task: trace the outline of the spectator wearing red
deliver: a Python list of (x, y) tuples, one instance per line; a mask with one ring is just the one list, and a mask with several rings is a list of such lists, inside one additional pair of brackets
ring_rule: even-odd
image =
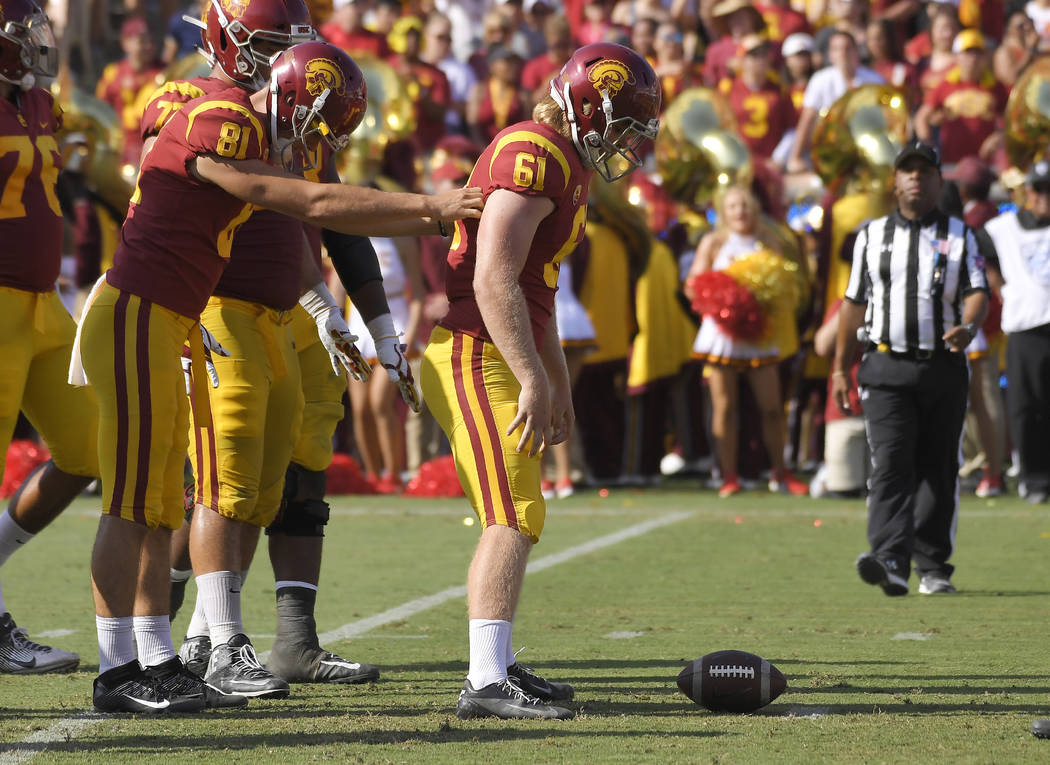
[(866, 40), (870, 58), (870, 67), (884, 78), (888, 84), (898, 87), (906, 93), (911, 104), (916, 104), (920, 98), (916, 68), (904, 58), (894, 23), (884, 20), (873, 20), (868, 24)]
[(365, 28), (364, 23), (365, 16), (372, 6), (371, 0), (333, 0), (333, 12), (327, 23), (320, 27), (319, 32), (324, 39), (352, 55), (367, 54), (380, 58), (386, 58), (390, 53), (385, 36)]
[(139, 132), (139, 122), (142, 110), (141, 102), (162, 82), (163, 64), (158, 57), (156, 48), (145, 20), (142, 16), (129, 16), (121, 26), (121, 44), (124, 55), (122, 59), (106, 66), (96, 87), (96, 97), (112, 106), (120, 118), (123, 137), (122, 162), (138, 168), (143, 143)]
[(470, 138), (481, 145), (488, 145), (498, 133), (508, 126), (528, 118), (531, 112), (526, 91), (520, 86), (522, 65), (521, 57), (510, 48), (497, 48), (489, 53), (489, 76), (475, 86), (467, 105), (467, 122)]
[(666, 108), (677, 95), (688, 88), (703, 85), (704, 73), (700, 65), (688, 59), (685, 54), (683, 34), (673, 23), (664, 23), (658, 27), (655, 41), (656, 61), (654, 69), (660, 80), (663, 91), (662, 108)]
[(789, 95), (775, 79), (772, 63), (770, 42), (760, 35), (747, 35), (740, 41), (739, 70), (736, 78), (723, 80), (719, 88), (726, 94), (737, 122), (738, 134), (755, 156), (766, 159), (771, 158), (774, 150), (787, 132), (795, 127), (798, 115)]
[(997, 80), (1007, 88), (1012, 88), (1022, 72), (1036, 57), (1039, 53), (1040, 38), (1030, 17), (1022, 10), (1016, 10), (1007, 20), (1005, 33), (1001, 43), (993, 55), (993, 70)]
[(810, 78), (814, 72), (813, 52), (815, 47), (813, 38), (808, 34), (796, 33), (787, 37), (782, 44), (781, 53), (784, 63), (788, 87), (793, 105), (797, 111), (801, 110), (805, 91)]
[(986, 160), (993, 155), (1001, 142), (1002, 136), (998, 129), (1007, 102), (1007, 93), (985, 66), (985, 45), (983, 36), (979, 31), (967, 29), (959, 33), (954, 44), (958, 64), (933, 91), (929, 92), (915, 119), (915, 131), (920, 140), (930, 143), (934, 127), (940, 126), (939, 139), (942, 163), (954, 164), (966, 157), (975, 155)]
[(417, 147), (424, 152), (430, 151), (444, 135), (446, 114), (452, 103), (449, 82), (444, 73), (437, 67), (424, 61), (420, 56), (422, 37), (422, 22), (416, 17), (402, 17), (395, 24), (389, 39), (399, 49), (387, 60), (408, 85), (408, 92), (415, 105), (417, 124), (415, 136)]
[(737, 54), (737, 46), (744, 35), (761, 33), (765, 27), (765, 22), (759, 11), (748, 0), (721, 0), (711, 11), (714, 27), (713, 31), (719, 38), (706, 50), (704, 68), (704, 80), (709, 87), (716, 87), (720, 81), (730, 76), (730, 63)]
[(612, 8), (615, 4), (615, 0), (588, 0), (585, 4), (583, 10), (583, 21), (576, 33), (577, 40), (580, 46), (605, 41), (611, 30), (616, 29), (611, 19)]
[(530, 95), (530, 101), (534, 104), (546, 97), (550, 89), (550, 79), (559, 72), (574, 50), (571, 32), (567, 19), (560, 15), (549, 15), (544, 23), (543, 31), (547, 48), (545, 52), (529, 60), (523, 67), (521, 78), (521, 84)]
[(914, 44), (921, 39), (921, 35), (909, 42), (905, 49), (905, 55), (908, 61), (917, 63), (920, 89), (924, 95), (936, 87), (947, 73), (955, 64), (955, 57), (952, 50), (953, 43), (961, 28), (953, 6), (939, 6), (931, 21), (928, 37), (929, 43), (925, 53), (919, 56), (915, 54), (921, 49)]
[(779, 45), (788, 37), (793, 34), (800, 33), (810, 34), (812, 30), (805, 15), (792, 8), (788, 0), (768, 0), (768, 2), (754, 4), (764, 20), (767, 36), (770, 41)]

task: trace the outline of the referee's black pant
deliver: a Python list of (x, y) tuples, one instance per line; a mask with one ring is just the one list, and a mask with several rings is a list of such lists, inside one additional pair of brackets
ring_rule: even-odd
[(958, 505), (958, 474), (961, 435), (967, 404), (969, 370), (962, 354), (943, 352), (921, 359), (871, 350), (865, 355), (858, 373), (866, 428), (872, 459), (868, 499), (868, 539), (873, 553), (906, 579), (913, 561), (918, 575), (935, 574), (950, 577), (955, 567), (947, 562), (953, 551)]
[(1007, 352), (1007, 405), (1012, 437), (1020, 456), (1020, 478), (1029, 493), (1050, 493), (1050, 324), (1031, 329), (1009, 334)]

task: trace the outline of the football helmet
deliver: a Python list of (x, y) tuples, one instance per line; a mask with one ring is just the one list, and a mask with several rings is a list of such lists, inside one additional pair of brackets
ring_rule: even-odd
[(254, 91), (265, 87), (269, 74), (269, 60), (275, 53), (298, 43), (314, 40), (316, 36), (305, 0), (210, 0), (204, 11), (202, 22), (185, 16), (202, 29), (202, 51), (213, 65), (218, 64), (226, 75), (239, 85)]
[(314, 41), (299, 44), (275, 55), (271, 61), (269, 112), (271, 141), (279, 152), (285, 168), (296, 171), (310, 169), (315, 163), (315, 146), (322, 139), (334, 153), (349, 145), (350, 135), (363, 119), (367, 105), (367, 89), (363, 73), (346, 52), (326, 42)]
[(638, 151), (643, 141), (655, 138), (659, 127), (658, 117), (661, 101), (661, 88), (655, 72), (644, 58), (629, 48), (613, 43), (596, 43), (578, 48), (551, 83), (551, 95), (563, 110), (571, 130), (573, 141), (584, 163), (595, 170), (607, 181), (613, 181), (626, 175), (642, 164)]
[(58, 49), (49, 20), (39, 6), (31, 0), (0, 0), (0, 80), (27, 90), (35, 86), (35, 76), (55, 77), (58, 70)]

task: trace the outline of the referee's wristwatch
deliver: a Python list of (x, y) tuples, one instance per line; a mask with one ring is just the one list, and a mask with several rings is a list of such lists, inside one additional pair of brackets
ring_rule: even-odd
[(969, 322), (961, 325), (968, 333), (971, 341), (976, 337), (979, 328), (975, 322)]

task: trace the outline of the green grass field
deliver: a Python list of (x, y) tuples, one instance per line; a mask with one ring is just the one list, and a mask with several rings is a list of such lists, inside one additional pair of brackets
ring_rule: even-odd
[[(1050, 508), (1033, 508), (1015, 497), (996, 501), (964, 500), (957, 538), (957, 596), (918, 596), (890, 599), (858, 580), (853, 558), (866, 548), (864, 504), (748, 493), (721, 502), (696, 483), (680, 482), (667, 489), (586, 494), (550, 504), (544, 539), (534, 552), (515, 631), (515, 644), (528, 646), (521, 659), (545, 675), (575, 683), (577, 718), (559, 722), (459, 721), (452, 710), (467, 667), (465, 603), (451, 588), (462, 586), (479, 527), (463, 523), (470, 510), (463, 502), (337, 497), (327, 539), (318, 630), (355, 636), (327, 643), (346, 657), (381, 665), (381, 682), (361, 687), (294, 686), (291, 698), (228, 711), (157, 719), (85, 716), (97, 660), (87, 561), (97, 519), (93, 501), (80, 501), (3, 569), (4, 593), (10, 610), (35, 638), (80, 652), (83, 661), (76, 675), (0, 678), (0, 763), (163, 759), (164, 763), (279, 762), (333, 759), (356, 762), (799, 762), (1050, 762), (1050, 744), (1028, 734), (1032, 718), (1050, 716)], [(789, 691), (754, 716), (712, 714), (679, 694), (674, 679), (687, 661), (723, 647), (747, 650), (771, 659), (789, 679)], [(274, 627), (272, 577), (263, 549), (245, 587), (245, 625), (260, 652), (269, 647)], [(190, 614), (186, 607), (172, 628), (178, 644)]]

